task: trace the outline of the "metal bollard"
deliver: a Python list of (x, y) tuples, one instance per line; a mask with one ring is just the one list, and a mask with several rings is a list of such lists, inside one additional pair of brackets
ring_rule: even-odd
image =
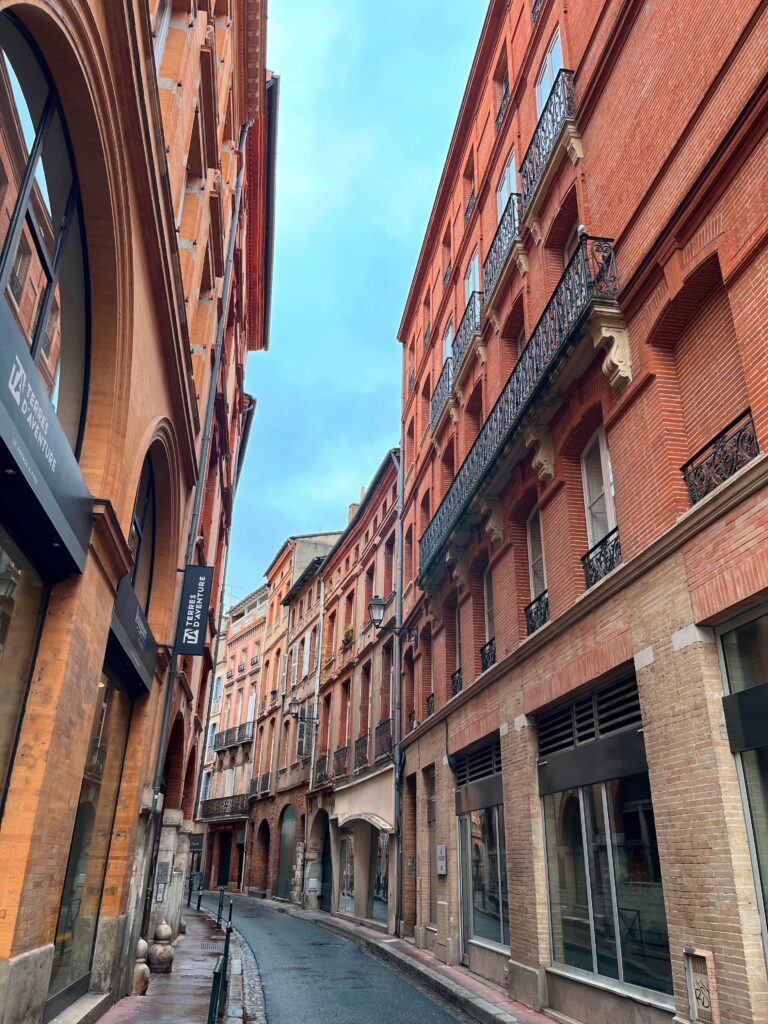
[(233, 910), (233, 901), (234, 900), (230, 899), (229, 904), (229, 914), (228, 919), (230, 927), (231, 926)]
[(218, 1000), (218, 1012), (219, 1016), (223, 1016), (226, 1008), (226, 1004), (228, 989), (228, 981), (227, 977), (228, 967), (230, 942), (232, 927), (231, 923), (227, 923), (225, 931), (225, 938), (222, 969)]
[(221, 981), (222, 977), (225, 973), (223, 969), (223, 958), (221, 955), (217, 960), (216, 966), (213, 973), (213, 978), (207, 1020), (207, 1024), (215, 1024), (220, 998)]
[(221, 928), (223, 914), (224, 894), (224, 889), (222, 886), (219, 891), (219, 899), (217, 913), (217, 928)]
[(199, 913), (201, 906), (201, 901), (203, 893), (202, 881), (197, 894), (197, 909)]
[(190, 907), (191, 903), (193, 884), (193, 878), (190, 872), (188, 883), (188, 891), (187, 906)]

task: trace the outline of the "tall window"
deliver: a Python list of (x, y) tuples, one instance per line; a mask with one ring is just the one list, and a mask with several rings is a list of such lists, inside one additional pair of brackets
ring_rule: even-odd
[(460, 610), (458, 602), (454, 610), (455, 636), (455, 669), (461, 669), (461, 631)]
[(424, 770), (427, 810), (429, 885), (428, 920), (431, 925), (436, 926), (437, 922), (437, 856), (436, 823), (435, 774), (434, 765)]
[(465, 302), (468, 303), (473, 293), (479, 291), (479, 260), (478, 251), (476, 248), (472, 254), (464, 277), (465, 297)]
[(537, 110), (540, 115), (546, 103), (558, 73), (563, 66), (560, 34), (558, 26), (555, 31), (541, 65), (536, 85)]
[(212, 697), (213, 701), (220, 699), (222, 690), (222, 678), (219, 674), (215, 678)]
[(590, 549), (616, 527), (612, 468), (604, 429), (600, 427), (587, 446), (581, 458), (582, 478), (589, 545)]
[(499, 222), (505, 210), (510, 197), (516, 190), (516, 166), (514, 149), (509, 155), (497, 187), (497, 208)]
[(539, 508), (535, 508), (527, 521), (527, 534), (529, 567), (530, 589), (531, 599), (534, 600), (546, 590), (546, 580)]
[(494, 600), (493, 591), (492, 571), (489, 565), (485, 570), (483, 577), (484, 607), (485, 627), (485, 635), (486, 643), (496, 636), (495, 635)]
[(138, 600), (145, 613), (148, 613), (151, 592), (155, 549), (156, 507), (154, 475), (151, 458), (146, 456), (142, 470), (132, 520), (129, 541), (134, 560), (131, 576), (131, 580)]
[(451, 356), (453, 337), (453, 319), (450, 317), (446, 326), (443, 337), (443, 358), (444, 362)]
[(172, 10), (172, 0), (159, 0), (153, 28), (154, 43), (153, 47), (156, 66), (159, 70), (162, 60), (169, 28)]
[(79, 452), (87, 387), (89, 316), (83, 222), (80, 195), (64, 116), (50, 76), (23, 30), (10, 14), (0, 14), (0, 108), (3, 112), (2, 127), (3, 156), (8, 162), (4, 172), (5, 210), (14, 212), (0, 222), (0, 336), (28, 351), (72, 449)]

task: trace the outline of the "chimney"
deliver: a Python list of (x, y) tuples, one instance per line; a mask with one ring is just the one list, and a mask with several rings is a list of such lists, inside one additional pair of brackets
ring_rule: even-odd
[(350, 523), (359, 508), (359, 503), (350, 503), (348, 510), (348, 523)]

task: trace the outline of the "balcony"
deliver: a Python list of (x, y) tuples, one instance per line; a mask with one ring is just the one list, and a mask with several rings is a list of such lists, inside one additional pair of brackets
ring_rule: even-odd
[(496, 654), (495, 637), (489, 640), (486, 644), (482, 646), (480, 650), (481, 666), (481, 670), (484, 672), (496, 663)]
[(455, 696), (462, 691), (462, 672), (460, 668), (451, 675), (451, 695)]
[(270, 790), (271, 780), (271, 773), (262, 773), (260, 781), (260, 794), (263, 795), (268, 794)]
[(426, 713), (427, 717), (428, 717), (434, 714), (434, 693), (428, 695), (425, 702), (426, 708)]
[(226, 675), (226, 679), (230, 679), (234, 677), (234, 669), (231, 668), (227, 670)]
[(581, 558), (587, 590), (593, 586), (619, 565), (622, 559), (618, 528), (614, 528)]
[(479, 291), (473, 291), (470, 296), (452, 344), (452, 370), (453, 382), (458, 382), (461, 378), (466, 356), (471, 346), (472, 341), (479, 337), (480, 329), (483, 293)]
[(375, 761), (391, 756), (393, 747), (392, 730), (392, 719), (387, 719), (382, 721), (376, 726), (375, 733)]
[(201, 817), (207, 819), (218, 818), (247, 817), (249, 810), (249, 794), (239, 794), (206, 800), (201, 803)]
[(509, 101), (510, 95), (509, 83), (508, 79), (505, 79), (503, 85), (503, 90), (495, 120), (495, 129), (496, 135), (500, 130)]
[(449, 356), (445, 361), (431, 399), (431, 427), (433, 435), (437, 433), (452, 393), (453, 374), (452, 369), (452, 360)]
[(544, 0), (534, 0), (532, 7), (531, 16), (534, 23), (537, 19), (541, 8), (543, 5)]
[(681, 469), (687, 487), (691, 505), (695, 504), (718, 487), (760, 453), (750, 409), (748, 409), (725, 427), (723, 431), (695, 454)]
[(250, 721), (230, 728), (215, 735), (213, 747), (215, 751), (220, 751), (229, 747), (252, 741), (254, 733), (254, 722)]
[(486, 314), (492, 317), (498, 306), (506, 284), (515, 268), (522, 274), (528, 272), (528, 258), (520, 237), (521, 229), (521, 199), (518, 193), (512, 193), (509, 198), (503, 212), (483, 265), (483, 278), (485, 289), (485, 306)]
[(328, 781), (328, 758), (327, 753), (317, 757), (315, 768), (315, 785), (319, 785)]
[[(559, 395), (591, 365), (598, 347), (607, 348), (602, 367), (614, 388), (624, 387), (631, 379), (627, 331), (617, 303), (619, 284), (613, 247), (610, 240), (582, 235), (575, 251), (501, 393), (457, 473), (454, 480), (419, 541), (419, 583), (423, 587), (449, 542), (453, 550), (488, 513), (488, 500), (498, 497), (514, 464), (526, 456), (526, 444), (540, 443), (548, 432), (546, 425), (558, 408), (550, 384), (555, 377)], [(536, 417), (532, 408), (545, 391), (550, 402), (540, 402)], [(532, 426), (537, 420), (540, 425), (535, 431)], [(547, 472), (544, 463), (539, 473)]]
[(548, 591), (544, 589), (524, 610), (524, 614), (526, 622), (527, 635), (531, 635), (549, 621), (549, 614)]
[(354, 749), (355, 769), (360, 769), (367, 766), (369, 762), (369, 756), (368, 752), (370, 733), (366, 732), (357, 739), (356, 738)]
[(257, 654), (256, 656), (251, 657), (250, 662), (251, 667), (257, 666), (259, 662), (259, 658)]
[(334, 754), (333, 765), (334, 777), (339, 778), (345, 777), (349, 771), (349, 746), (344, 746), (336, 750)]
[(575, 166), (582, 155), (581, 139), (575, 126), (576, 104), (572, 70), (561, 69), (555, 80), (520, 168), (522, 207), (525, 223), (530, 229), (537, 244), (542, 240), (538, 219), (544, 201), (563, 157), (567, 154)]

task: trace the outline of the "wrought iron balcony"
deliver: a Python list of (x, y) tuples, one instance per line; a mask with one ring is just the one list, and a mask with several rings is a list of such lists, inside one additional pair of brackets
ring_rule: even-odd
[(426, 704), (426, 715), (429, 716), (433, 715), (434, 711), (434, 694), (432, 693), (427, 696), (425, 704)]
[(503, 86), (503, 90), (495, 120), (495, 130), (498, 134), (509, 102), (510, 95), (509, 82), (505, 79)]
[(253, 739), (254, 729), (254, 722), (250, 721), (240, 725), (231, 727), (224, 731), (216, 733), (213, 744), (214, 750), (218, 751), (223, 749), (243, 743), (249, 742)]
[(452, 344), (452, 372), (454, 377), (458, 377), (472, 337), (480, 328), (483, 293), (479, 291), (473, 291), (470, 296)]
[(205, 800), (201, 804), (201, 818), (242, 817), (247, 817), (249, 810), (249, 794), (241, 794)]
[(12, 267), (9, 279), (9, 285), (11, 293), (17, 306), (20, 304), (23, 291), (23, 281), (21, 280), (16, 272), (15, 268)]
[(258, 655), (256, 655), (250, 658), (250, 665), (253, 666), (257, 666), (259, 661), (259, 659)]
[(450, 259), (445, 269), (443, 280), (443, 285), (444, 289), (447, 288), (451, 276), (452, 270), (452, 263)]
[(315, 766), (315, 785), (320, 785), (328, 780), (328, 757), (326, 753), (317, 758)]
[(618, 528), (614, 528), (581, 558), (585, 577), (586, 588), (591, 587), (619, 565), (622, 560), (620, 541)]
[(263, 795), (268, 793), (270, 789), (271, 781), (271, 773), (264, 773), (261, 775), (260, 786), (260, 793)]
[(349, 771), (349, 745), (335, 749), (333, 767), (335, 777), (343, 777), (347, 775)]
[(417, 722), (416, 717), (415, 711), (411, 711), (408, 716), (408, 723), (409, 731), (413, 731), (419, 723)]
[(462, 673), (461, 669), (457, 669), (451, 676), (451, 690), (452, 696), (455, 696), (462, 691)]
[(561, 69), (555, 80), (520, 168), (522, 208), (525, 215), (538, 187), (561, 132), (567, 121), (572, 120), (576, 114), (575, 93), (573, 79), (574, 74), (572, 70)]
[(691, 505), (695, 504), (716, 488), (759, 454), (759, 447), (750, 408), (726, 426), (719, 434), (700, 450), (681, 468), (688, 490)]
[(382, 721), (376, 726), (375, 733), (375, 760), (391, 755), (393, 745), (392, 734), (392, 719), (387, 719)]
[(539, 14), (541, 8), (543, 4), (544, 0), (534, 0), (531, 13), (532, 21), (535, 22)]
[(481, 668), (483, 672), (490, 668), (496, 661), (496, 654), (495, 637), (493, 637), (484, 645), (480, 648)]
[(464, 214), (465, 225), (468, 222), (476, 203), (476, 194), (473, 186), (468, 199)]
[(441, 415), (451, 393), (453, 379), (452, 360), (449, 356), (445, 361), (433, 393), (431, 400), (431, 427), (433, 434), (435, 430)]
[(369, 753), (368, 755), (370, 733), (366, 732), (355, 740), (354, 750), (355, 764), (355, 768), (359, 769), (368, 765), (369, 761)]
[(549, 621), (549, 614), (548, 591), (545, 590), (535, 598), (524, 610), (527, 631), (527, 635), (531, 635), (547, 622)]
[(409, 374), (408, 383), (408, 388), (409, 392), (414, 390), (415, 384), (415, 371), (411, 370)]
[(483, 265), (483, 273), (486, 301), (490, 298), (502, 273), (515, 241), (520, 239), (521, 201), (519, 194), (513, 193), (509, 198), (503, 212)]
[(427, 324), (424, 330), (423, 335), (423, 348), (426, 349), (429, 343), (431, 332), (431, 325)]
[(246, 662), (242, 662), (238, 664), (238, 672), (244, 672), (246, 667)]
[(231, 668), (227, 670), (226, 674), (226, 678), (229, 679), (233, 678), (234, 674), (234, 669)]
[(615, 303), (619, 288), (614, 251), (610, 240), (583, 235), (551, 298), (501, 393), (457, 473), (454, 480), (419, 542), (419, 578), (423, 580), (464, 513), (515, 432), (521, 425), (525, 413), (569, 348), (568, 343), (585, 323), (593, 302), (599, 300)]

